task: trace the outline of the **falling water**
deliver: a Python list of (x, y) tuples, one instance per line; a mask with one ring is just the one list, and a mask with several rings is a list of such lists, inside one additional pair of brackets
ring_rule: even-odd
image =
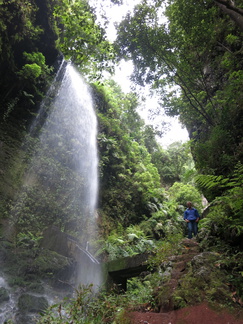
[[(40, 138), (42, 145), (44, 151), (46, 147), (53, 149), (53, 153), (56, 159), (75, 172), (80, 176), (82, 196), (75, 191), (70, 199), (82, 198), (79, 203), (79, 207), (81, 207), (81, 215), (93, 218), (95, 214), (98, 184), (97, 179), (97, 167), (98, 163), (96, 142), (97, 122), (95, 113), (93, 107), (92, 98), (88, 87), (80, 75), (72, 65), (68, 64), (65, 69), (65, 72), (59, 89), (54, 99), (52, 106), (51, 113), (47, 119), (42, 129), (42, 133)], [(60, 148), (61, 154), (66, 156), (58, 156), (58, 148)]]
[[(53, 224), (62, 231), (69, 233), (78, 239), (80, 243), (78, 248), (85, 256), (84, 260), (80, 260), (79, 265), (72, 277), (76, 276), (76, 285), (93, 283), (96, 287), (101, 285), (101, 275), (97, 266), (97, 261), (87, 249), (88, 244), (94, 240), (96, 228), (96, 209), (98, 185), (98, 177), (97, 173), (98, 159), (96, 139), (97, 131), (97, 124), (96, 115), (94, 111), (90, 89), (72, 64), (65, 63), (61, 68), (55, 81), (42, 104), (39, 114), (32, 126), (28, 141), (24, 145), (25, 151), (30, 152), (27, 159), (28, 170), (25, 174), (22, 186), (15, 203), (16, 207), (11, 211), (14, 223), (23, 227), (26, 222), (27, 229), (35, 233)], [(93, 267), (87, 264), (87, 260), (96, 265)], [(25, 149), (32, 146), (32, 149)]]
[(30, 168), (25, 180), (28, 184), (38, 182), (42, 187), (42, 192), (48, 192), (53, 195), (53, 191), (56, 191), (54, 205), (55, 203), (59, 214), (53, 215), (54, 224), (59, 224), (66, 231), (75, 233), (81, 240), (83, 247), (88, 246), (88, 241), (93, 239), (96, 223), (96, 209), (98, 185), (98, 178), (97, 171), (98, 163), (96, 139), (97, 131), (97, 121), (89, 88), (75, 68), (70, 64), (65, 65), (59, 73), (60, 75), (55, 82), (58, 83), (57, 90), (52, 95), (50, 107), (47, 102), (43, 107), (50, 111), (43, 125), (39, 136), (40, 144), (37, 152), (33, 158)]
[[(38, 122), (31, 130), (32, 136), (38, 128), (38, 144), (35, 153), (32, 157), (24, 182), (24, 186), (35, 188), (35, 191), (39, 191), (42, 198), (38, 209), (35, 197), (36, 206), (34, 207), (35, 219), (45, 224), (53, 224), (57, 225), (65, 231), (76, 233), (80, 238), (82, 235), (82, 243), (84, 247), (92, 235), (95, 218), (98, 184), (97, 167), (98, 163), (96, 142), (97, 122), (95, 113), (93, 107), (92, 99), (89, 88), (75, 68), (70, 64), (65, 64), (58, 78), (55, 82), (55, 87), (52, 86), (52, 91), (44, 101), (42, 105), (40, 115), (45, 115), (45, 122), (39, 127)], [(22, 201), (25, 205), (27, 201)], [(35, 223), (33, 227), (35, 230)]]

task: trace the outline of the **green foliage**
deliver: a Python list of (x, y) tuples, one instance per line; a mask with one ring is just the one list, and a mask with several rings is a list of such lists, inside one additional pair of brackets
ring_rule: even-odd
[[(189, 305), (194, 305), (200, 303), (205, 299), (210, 303), (208, 304), (214, 305), (218, 308), (233, 306), (233, 302), (231, 297), (231, 293), (228, 286), (223, 284), (223, 283), (226, 278), (226, 273), (219, 269), (218, 269), (214, 258), (212, 261), (212, 265), (209, 270), (208, 264), (207, 266), (208, 270), (207, 274), (203, 273), (203, 270), (198, 269), (200, 276), (197, 272), (192, 266), (187, 274), (183, 278), (180, 282), (180, 287), (175, 292), (173, 296), (174, 303), (176, 308), (180, 308), (185, 307)], [(206, 265), (204, 269), (205, 272)]]
[(30, 53), (24, 52), (23, 54), (27, 61), (33, 63), (35, 63), (42, 67), (45, 67), (45, 58), (43, 54), (39, 52), (34, 52)]
[(42, 318), (38, 320), (37, 324), (51, 324), (55, 323), (57, 324), (66, 323), (89, 324), (110, 323), (117, 324), (121, 322), (125, 324), (126, 322), (125, 318), (123, 318), (123, 308), (127, 306), (128, 304), (127, 300), (121, 295), (114, 293), (107, 294), (101, 291), (101, 292), (94, 294), (93, 289), (92, 291), (92, 286), (81, 286), (76, 292), (76, 297), (63, 303), (51, 306), (49, 310), (43, 314)]
[[(105, 241), (100, 252), (112, 259), (135, 254), (150, 249), (153, 245), (144, 243), (151, 241), (146, 238), (155, 239), (166, 238), (172, 234), (176, 235), (184, 231), (183, 221), (182, 217), (184, 209), (177, 205), (185, 205), (188, 200), (193, 200), (200, 209), (201, 205), (201, 196), (193, 186), (189, 187), (185, 184), (183, 188), (179, 185), (167, 193), (161, 187), (158, 170), (162, 179), (166, 179), (165, 168), (171, 168), (168, 182), (172, 184), (175, 178), (186, 178), (184, 168), (193, 168), (188, 146), (175, 143), (164, 153), (155, 140), (155, 134), (152, 129), (144, 128), (137, 115), (134, 111), (137, 106), (136, 98), (122, 94), (115, 84), (107, 83), (104, 88), (100, 85), (96, 86), (96, 98), (99, 120), (99, 148), (100, 152), (101, 196), (102, 218), (106, 228)], [(120, 231), (116, 222), (130, 230), (129, 224), (139, 224), (140, 229), (146, 237), (145, 240), (134, 232), (134, 226), (129, 237), (124, 230)], [(168, 203), (166, 200), (169, 194)]]
[[(192, 145), (194, 154), (199, 158), (196, 162), (196, 167), (200, 172), (202, 169), (204, 174), (219, 174), (225, 175), (230, 174), (233, 170), (234, 166), (238, 160), (241, 160), (241, 154), (238, 150), (238, 143), (236, 149), (235, 144), (235, 140), (232, 136), (231, 132), (227, 130), (221, 125), (219, 126), (215, 126), (210, 133), (210, 137), (207, 139), (205, 139), (203, 143), (198, 142), (194, 142)], [(236, 160), (235, 154), (240, 158)], [(229, 115), (228, 118), (232, 118)]]
[(27, 79), (34, 80), (40, 76), (41, 74), (41, 67), (35, 63), (31, 64), (25, 64), (22, 69), (18, 74), (24, 79)]
[(57, 21), (60, 39), (58, 45), (59, 49), (67, 59), (71, 59), (73, 63), (77, 64), (82, 72), (83, 73), (88, 73), (95, 79), (101, 78), (101, 71), (105, 68), (111, 70), (111, 66), (109, 63), (113, 58), (113, 49), (111, 44), (106, 39), (104, 30), (96, 24), (94, 15), (91, 8), (88, 3), (88, 1), (83, 0), (81, 1), (77, 0), (71, 1), (67, 0), (63, 0), (56, 3), (54, 12), (54, 16)]
[[(173, 0), (168, 2), (159, 0), (151, 3), (145, 0), (140, 4), (136, 6), (133, 14), (129, 13), (118, 27), (118, 35), (116, 46), (119, 57), (131, 59), (134, 65), (134, 80), (140, 84), (146, 83), (158, 91), (163, 109), (170, 115), (180, 115), (181, 122), (185, 124), (193, 141), (191, 143), (196, 168), (205, 174), (210, 173), (228, 175), (232, 170), (237, 161), (242, 161), (242, 90), (242, 70), (243, 64), (241, 48), (241, 43), (242, 36), (239, 29), (230, 21), (230, 17), (222, 14), (217, 6), (212, 1), (203, 1), (195, 3), (195, 1)], [(167, 16), (167, 21), (160, 19), (163, 14)], [(169, 174), (170, 168), (165, 172)], [(191, 17), (190, 21), (185, 17)]]
[(3, 117), (3, 120), (6, 121), (8, 116), (9, 116), (10, 112), (11, 113), (18, 102), (20, 98), (18, 97), (14, 97), (16, 98), (11, 99), (7, 104), (6, 110)]
[(108, 260), (113, 260), (134, 255), (139, 254), (146, 252), (151, 251), (155, 248), (155, 244), (152, 239), (149, 239), (138, 225), (131, 225), (123, 230), (113, 230), (108, 237), (99, 242), (103, 248), (96, 253), (100, 254), (104, 254)]
[(44, 78), (44, 77), (48, 77), (52, 70), (52, 68), (49, 68), (45, 63), (45, 57), (42, 53), (38, 52), (34, 52), (30, 53), (24, 52), (23, 55), (27, 62), (29, 62), (32, 64), (25, 64), (19, 72), (17, 73), (20, 78), (24, 80), (28, 80), (31, 82), (35, 81), (35, 80), (41, 76)]
[(180, 244), (179, 244), (182, 238), (182, 237), (181, 233), (177, 234), (168, 234), (168, 235), (165, 240), (163, 240), (159, 241), (157, 246), (155, 250), (153, 251), (156, 253), (149, 258), (148, 262), (150, 266), (152, 269), (159, 266), (165, 261), (166, 261), (168, 257), (172, 255), (176, 255), (180, 254), (182, 249)]
[[(243, 167), (240, 163), (235, 167), (237, 161), (242, 161), (242, 87), (243, 81), (242, 64), (241, 34), (211, 1), (174, 0), (168, 2), (156, 0), (152, 2), (144, 1), (120, 24), (117, 48), (120, 56), (133, 59), (135, 67), (135, 79), (141, 84), (148, 83), (160, 93), (163, 106), (170, 115), (180, 115), (193, 140), (191, 144), (196, 168), (206, 175), (197, 177), (198, 185), (213, 199), (208, 214), (200, 224), (201, 245), (207, 244), (216, 249), (221, 249), (228, 243), (235, 246), (235, 250), (221, 257), (220, 266), (228, 271), (228, 280), (233, 287), (237, 287), (237, 294), (242, 296), (242, 254), (239, 250), (243, 235), (242, 211), (243, 205), (242, 179)], [(194, 167), (187, 146), (175, 144), (163, 151), (155, 141), (155, 131), (150, 127), (144, 125), (137, 112), (138, 98), (132, 93), (125, 95), (113, 81), (94, 85), (95, 102), (99, 120), (100, 184), (99, 212), (101, 233), (105, 233), (99, 253), (110, 259), (134, 255), (152, 250), (157, 252), (151, 261), (151, 267), (160, 265), (167, 257), (180, 252), (179, 243), (183, 233), (183, 207), (188, 199), (201, 211), (201, 195), (193, 185)], [(88, 238), (87, 223), (77, 221), (86, 208), (80, 202), (85, 190), (79, 188), (83, 181), (71, 167), (70, 146), (60, 141), (60, 151), (50, 145), (45, 146), (45, 158), (40, 155), (41, 147), (36, 139), (29, 139), (36, 144), (36, 157), (25, 186), (21, 190), (18, 201), (10, 201), (10, 219), (16, 231), (16, 241), (15, 248), (21, 251), (20, 277), (12, 279), (12, 283), (25, 287), (26, 283), (23, 273), (33, 269), (45, 276), (52, 275), (60, 267), (51, 263), (57, 256), (39, 253), (40, 232), (52, 223), (75, 235), (85, 230)], [(35, 1), (10, 0), (3, 3), (0, 9), (0, 61), (3, 74), (1, 97), (5, 106), (4, 121), (18, 106), (21, 113), (36, 103), (52, 71), (45, 61), (49, 50), (41, 46), (45, 31), (36, 19), (38, 9)], [(67, 59), (73, 60), (83, 72), (99, 79), (102, 69), (112, 70), (113, 46), (106, 40), (104, 30), (95, 24), (95, 17), (87, 1), (78, 0), (45, 1), (50, 10), (45, 17), (49, 23), (56, 26), (59, 37), (57, 45)], [(151, 301), (154, 277), (129, 280), (130, 291), (125, 298), (116, 294), (93, 294), (90, 287), (81, 287), (75, 299), (54, 306), (40, 319), (40, 323), (125, 323), (123, 308), (128, 306), (127, 299), (136, 303)], [(205, 294), (208, 299), (215, 300), (223, 280), (216, 269), (206, 283), (199, 279), (190, 269), (189, 276), (181, 284), (180, 290), (174, 295), (176, 307), (184, 306), (188, 302), (202, 301)], [(25, 166), (13, 169), (14, 189), (18, 187), (20, 177), (32, 156), (28, 155), (21, 161)], [(163, 4), (168, 22), (161, 22)], [(229, 296), (223, 288), (221, 295), (229, 302)], [(71, 204), (68, 196), (78, 192)], [(161, 183), (171, 187), (167, 192), (161, 187)], [(13, 77), (19, 76), (17, 84), (11, 84)], [(72, 183), (68, 195), (63, 188)], [(65, 267), (68, 261), (63, 257), (60, 262)], [(178, 85), (180, 89), (172, 87), (167, 92), (168, 86)], [(35, 255), (35, 261), (28, 258)], [(50, 263), (53, 267), (49, 273)]]
[(183, 184), (178, 182), (175, 182), (171, 188), (169, 188), (168, 192), (170, 199), (177, 203), (179, 205), (186, 206), (187, 201), (191, 201), (195, 207), (195, 209), (196, 207), (200, 213), (202, 209), (202, 197), (200, 193), (195, 186)]
[[(18, 0), (9, 0), (3, 2), (0, 8), (0, 35), (0, 50), (1, 86), (0, 97), (3, 102), (2, 109), (7, 110), (5, 117), (10, 115), (13, 110), (18, 116), (19, 110), (22, 116), (29, 113), (29, 109), (33, 109), (37, 107), (41, 99), (47, 88), (50, 79), (50, 75), (53, 71), (50, 65), (54, 65), (59, 53), (62, 52), (66, 59), (72, 59), (82, 71), (88, 73), (95, 79), (99, 78), (104, 68), (111, 70), (111, 62), (114, 57), (112, 46), (106, 39), (104, 30), (95, 23), (96, 18), (87, 1), (51, 0), (42, 1), (28, 0), (24, 1)], [(10, 104), (13, 104), (13, 98), (18, 98), (20, 104), (14, 106), (13, 109), (9, 109)], [(34, 99), (29, 101), (31, 95)]]
[(127, 281), (127, 288), (126, 295), (128, 300), (136, 305), (148, 304), (153, 305), (153, 289), (154, 289), (152, 280), (151, 275), (148, 275), (143, 278), (132, 278), (128, 280)]
[(165, 202), (163, 207), (158, 211), (153, 213), (151, 217), (147, 220), (145, 220), (140, 223), (140, 227), (144, 232), (147, 235), (156, 240), (161, 240), (165, 241), (172, 235), (177, 235), (182, 233), (184, 229), (183, 226), (184, 225), (182, 215), (182, 211), (178, 211), (178, 206), (176, 203), (172, 204)]
[(242, 280), (243, 272), (242, 274), (243, 258), (243, 253), (241, 252), (236, 252), (232, 249), (228, 249), (223, 252), (219, 261), (218, 265), (227, 272), (227, 279), (231, 288), (233, 292), (233, 298), (234, 302), (238, 302), (237, 298), (241, 299), (242, 301), (243, 295), (243, 284)]
[(43, 237), (40, 235), (36, 236), (32, 233), (28, 231), (27, 233), (18, 233), (16, 241), (16, 245), (20, 247), (28, 249), (29, 248), (33, 249), (34, 248), (38, 248), (40, 243), (40, 241)]
[(171, 185), (176, 181), (180, 181), (186, 184), (193, 181), (196, 171), (194, 167), (194, 163), (191, 155), (189, 147), (189, 143), (182, 144), (179, 142), (175, 142), (170, 145), (166, 150), (158, 147), (158, 149), (151, 153), (152, 158), (152, 162), (154, 163), (157, 168), (161, 178), (161, 183), (166, 186)]
[[(217, 197), (212, 201), (206, 218), (202, 220), (200, 227), (205, 228), (205, 235), (208, 236), (214, 235), (219, 237), (229, 243), (238, 245), (243, 235), (243, 220), (242, 216), (243, 200), (243, 191), (242, 187), (243, 181), (243, 168), (241, 163), (238, 163), (232, 176), (228, 178), (221, 176), (214, 176), (210, 175), (206, 176), (199, 176), (197, 182), (198, 180), (199, 185), (211, 190), (218, 189), (222, 194)], [(226, 226), (228, 230), (225, 231)]]
[[(0, 42), (1, 46), (0, 49), (5, 56), (6, 54), (11, 55), (6, 49), (10, 49), (11, 45), (18, 43), (28, 37), (30, 38), (35, 37), (40, 34), (42, 30), (39, 25), (35, 25), (35, 17), (37, 9), (36, 4), (32, 1), (27, 0), (23, 5), (22, 1), (9, 0), (2, 4), (0, 13), (1, 15), (1, 22), (0, 26), (1, 30), (1, 38)], [(8, 37), (9, 43), (4, 42), (6, 36)]]
[[(0, 96), (2, 103), (2, 109), (5, 113), (4, 118), (17, 113), (18, 119), (29, 112), (28, 109), (33, 109), (33, 106), (37, 105), (40, 99), (41, 95), (45, 90), (51, 74), (52, 70), (49, 66), (45, 65), (45, 56), (48, 56), (48, 62), (50, 65), (50, 57), (55, 50), (54, 45), (54, 36), (51, 31), (51, 12), (45, 11), (48, 0), (45, 2), (44, 6), (38, 7), (38, 2), (32, 0), (23, 2), (18, 0), (14, 1), (10, 0), (3, 3), (0, 8), (0, 16), (1, 20), (0, 29), (1, 33), (0, 40), (0, 51), (1, 57), (0, 61), (1, 73), (1, 87)], [(48, 33), (48, 38), (45, 39), (46, 45), (41, 38)], [(24, 94), (32, 96), (35, 100), (29, 100)], [(13, 106), (13, 98), (17, 98), (18, 102)], [(38, 18), (42, 13), (42, 20)], [(47, 52), (46, 47), (49, 47)], [(12, 105), (11, 109), (8, 108)]]
[(121, 91), (114, 83), (108, 83), (104, 86), (96, 85), (95, 97), (98, 113), (99, 125), (98, 146), (100, 154), (100, 161), (99, 165), (101, 177), (100, 198), (102, 205), (102, 212), (109, 216), (110, 221), (120, 222), (124, 227), (132, 224), (137, 223), (146, 217), (149, 217), (154, 210), (158, 210), (163, 196), (163, 191), (160, 187), (160, 179), (157, 168), (152, 162), (151, 157), (145, 145), (143, 127), (143, 123), (136, 112), (138, 102), (135, 96), (131, 94), (125, 95)]

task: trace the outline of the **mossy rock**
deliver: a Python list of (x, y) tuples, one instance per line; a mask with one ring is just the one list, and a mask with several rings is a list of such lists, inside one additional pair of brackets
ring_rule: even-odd
[(5, 240), (1, 240), (0, 245), (0, 255), (1, 269), (3, 269), (3, 264), (5, 263), (8, 258), (9, 252), (10, 254), (10, 249), (12, 248), (12, 244), (9, 242)]
[(203, 267), (203, 268), (207, 268), (209, 271), (209, 267), (211, 269), (215, 268), (214, 265), (217, 260), (218, 260), (219, 256), (217, 253), (211, 252), (202, 252), (194, 257), (191, 262), (194, 271), (197, 271)]
[(44, 293), (45, 289), (44, 290), (43, 284), (42, 282), (38, 282), (34, 281), (36, 282), (30, 282), (28, 286), (28, 288), (31, 292), (35, 293), (39, 293), (40, 294)]
[(25, 281), (23, 277), (19, 276), (10, 276), (8, 280), (8, 282), (9, 286), (13, 288), (14, 287), (25, 287), (27, 286), (27, 282)]
[(227, 282), (227, 273), (222, 269), (217, 266), (217, 262), (219, 258), (219, 254), (208, 252), (204, 252), (197, 255), (192, 259), (190, 268), (187, 274), (184, 275), (180, 280), (178, 287), (173, 295), (174, 300), (175, 308), (179, 308), (198, 303), (205, 301), (220, 304), (229, 304), (233, 301), (230, 296), (231, 294), (229, 287), (224, 283)]
[(44, 297), (39, 297), (32, 295), (28, 294), (24, 294), (19, 297), (18, 304), (19, 311), (22, 313), (30, 312), (31, 313), (37, 313), (45, 311), (48, 307), (48, 302), (46, 298)]
[(22, 277), (26, 281), (32, 281), (36, 280), (41, 277), (46, 277), (46, 274), (50, 274), (52, 275), (65, 268), (72, 264), (72, 260), (53, 251), (42, 249), (37, 256), (30, 256), (29, 250), (21, 251), (17, 251), (17, 254), (10, 253), (9, 260), (6, 261), (5, 272), (6, 272), (14, 277), (15, 274), (18, 273), (18, 277)]
[(38, 269), (38, 272), (43, 275), (48, 273), (50, 274), (54, 274), (62, 270), (67, 267), (68, 267), (72, 264), (73, 260), (67, 257), (61, 255), (53, 251), (47, 250), (48, 249), (43, 249), (33, 262), (33, 266)]
[[(21, 324), (36, 324), (36, 320), (37, 316), (33, 316), (31, 313), (31, 315), (25, 314), (17, 314), (15, 318), (16, 323)], [(8, 323), (12, 323), (11, 321)]]
[(32, 291), (30, 292), (40, 294), (44, 293), (44, 290), (43, 283), (35, 277), (25, 277), (25, 278), (17, 276), (12, 276), (8, 278), (8, 282), (9, 286), (14, 287), (23, 287), (28, 291)]
[(5, 302), (9, 301), (10, 297), (9, 298), (9, 294), (6, 288), (2, 287), (0, 289), (0, 304), (4, 302)]
[[(28, 257), (28, 251), (18, 251), (18, 253), (14, 254), (10, 252), (6, 261), (4, 265), (4, 272), (9, 276), (8, 282), (9, 286), (14, 287), (25, 287), (29, 291), (37, 293), (43, 293), (43, 288), (41, 283), (41, 279), (52, 279), (59, 278), (61, 273), (63, 280), (69, 279), (72, 273), (75, 268), (75, 264), (72, 259), (68, 258), (57, 253), (53, 251), (42, 249), (39, 253), (35, 258)], [(62, 274), (68, 274), (64, 278)], [(10, 253), (13, 258), (11, 260)]]

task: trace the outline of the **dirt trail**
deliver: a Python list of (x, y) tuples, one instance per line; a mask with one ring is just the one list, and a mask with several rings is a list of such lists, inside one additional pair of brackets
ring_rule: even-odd
[(132, 324), (243, 324), (243, 314), (234, 314), (234, 315), (224, 312), (218, 312), (210, 308), (206, 302), (200, 304), (195, 306), (191, 306), (177, 310), (174, 310), (172, 295), (177, 286), (180, 279), (186, 272), (188, 268), (188, 262), (190, 262), (194, 256), (200, 253), (198, 243), (194, 240), (185, 239), (182, 241), (183, 251), (181, 255), (171, 257), (170, 260), (173, 264), (171, 273), (171, 277), (169, 281), (166, 285), (168, 286), (168, 293), (165, 299), (165, 302), (162, 302), (158, 313), (147, 311), (133, 311), (127, 314)]
[(228, 313), (218, 313), (210, 308), (206, 303), (202, 303), (202, 304), (194, 306), (184, 308), (179, 310), (173, 311), (166, 313), (155, 313), (149, 312), (145, 313), (137, 312), (133, 312), (128, 315), (131, 320), (131, 324), (243, 324), (243, 319), (237, 319), (232, 315)]

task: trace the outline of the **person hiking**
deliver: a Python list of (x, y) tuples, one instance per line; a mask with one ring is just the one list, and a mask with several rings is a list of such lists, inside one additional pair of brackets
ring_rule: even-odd
[(187, 203), (187, 208), (184, 213), (184, 220), (186, 221), (188, 230), (188, 239), (190, 239), (192, 238), (192, 234), (194, 234), (194, 238), (197, 234), (198, 230), (198, 222), (200, 218), (198, 211), (194, 207), (193, 209), (192, 204), (189, 200)]

